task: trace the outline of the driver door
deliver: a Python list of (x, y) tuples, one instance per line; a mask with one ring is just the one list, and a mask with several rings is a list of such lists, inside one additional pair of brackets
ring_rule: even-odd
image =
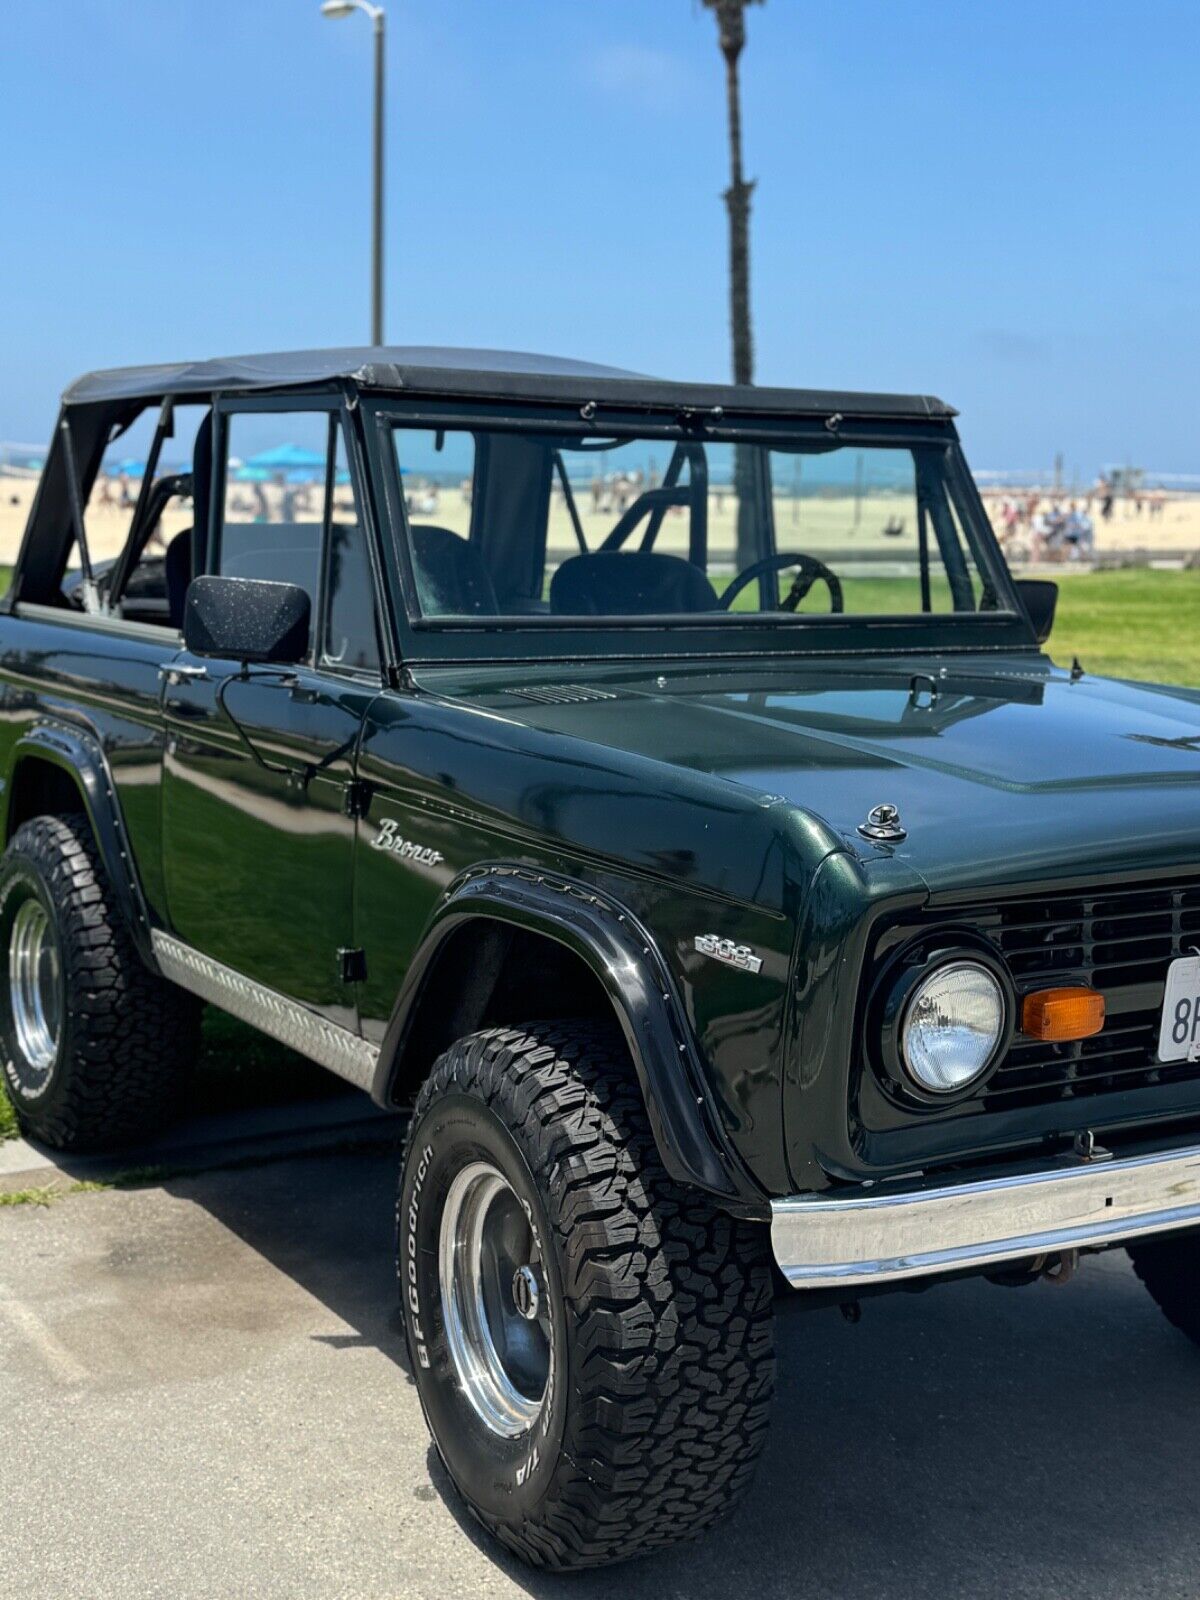
[(206, 566), (214, 574), (298, 583), (310, 596), (313, 624), (304, 660), (242, 672), (240, 662), (180, 654), (166, 671), (163, 821), (165, 894), (172, 934), (186, 945), (236, 974), (352, 1028), (357, 1026), (356, 991), (344, 957), (352, 944), (352, 875), (356, 830), (351, 791), (363, 718), (382, 681), (373, 581), (359, 487), (351, 478), (338, 402), (332, 398), (299, 411), (272, 404), (218, 409), (218, 485)]

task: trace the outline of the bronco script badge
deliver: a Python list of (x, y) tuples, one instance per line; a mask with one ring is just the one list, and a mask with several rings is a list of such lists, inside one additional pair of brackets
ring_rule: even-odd
[(435, 866), (445, 860), (441, 852), (404, 838), (398, 832), (395, 819), (384, 819), (380, 822), (378, 834), (371, 840), (372, 848), (387, 851), (424, 866)]
[(694, 945), (697, 951), (730, 966), (755, 974), (760, 973), (763, 963), (761, 957), (757, 956), (749, 946), (737, 944), (733, 941), (713, 934), (695, 936)]

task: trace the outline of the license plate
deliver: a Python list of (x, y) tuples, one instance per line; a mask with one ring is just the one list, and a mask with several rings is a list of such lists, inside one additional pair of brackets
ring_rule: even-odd
[(1158, 1056), (1161, 1062), (1186, 1061), (1200, 1061), (1200, 955), (1174, 960), (1168, 971), (1161, 1025)]

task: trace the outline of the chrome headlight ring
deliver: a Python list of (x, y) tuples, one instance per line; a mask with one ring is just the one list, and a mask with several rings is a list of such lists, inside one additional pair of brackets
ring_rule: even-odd
[(1014, 1032), (1017, 1004), (1013, 982), (1002, 960), (986, 944), (966, 943), (929, 945), (918, 954), (911, 950), (890, 964), (881, 978), (876, 1001), (868, 1010), (869, 1048), (880, 1062), (887, 1087), (901, 1100), (931, 1109), (945, 1106), (976, 1092), (1008, 1051)]

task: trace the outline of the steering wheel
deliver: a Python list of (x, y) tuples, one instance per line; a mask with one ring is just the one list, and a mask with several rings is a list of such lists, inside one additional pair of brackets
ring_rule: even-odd
[(829, 590), (831, 614), (841, 614), (844, 610), (843, 590), (839, 579), (823, 562), (807, 554), (780, 552), (753, 563), (735, 577), (720, 597), (718, 608), (728, 610), (738, 595), (760, 576), (795, 566), (799, 570), (790, 590), (781, 601), (778, 610), (793, 613), (817, 581), (825, 582)]

